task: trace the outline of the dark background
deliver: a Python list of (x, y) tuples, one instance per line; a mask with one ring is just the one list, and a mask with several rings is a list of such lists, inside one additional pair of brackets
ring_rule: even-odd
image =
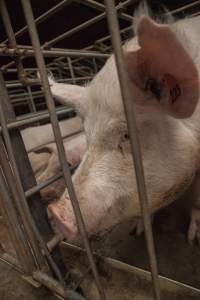
[[(98, 11), (85, 5), (73, 2), (75, 3), (68, 5), (51, 17), (38, 25), (38, 27), (41, 43), (42, 44), (46, 41), (48, 41), (60, 34), (93, 17), (101, 13)], [(68, 48), (82, 48), (87, 46), (94, 42), (97, 39), (107, 34), (107, 26), (105, 19), (88, 28), (76, 34), (56, 44), (55, 47)], [(25, 23), (20, 1), (18, 0), (6, 0), (6, 1), (14, 29), (16, 31), (23, 27)], [(155, 12), (159, 12), (162, 6), (164, 6), (170, 10), (171, 10), (196, 1), (186, 0), (166, 0), (162, 1), (156, 0), (148, 0), (149, 4)], [(33, 0), (31, 1), (35, 18), (37, 17), (61, 1), (62, 0)], [(22, 37), (17, 40), (19, 44), (30, 44), (28, 33), (24, 33)], [(0, 21), (0, 41), (3, 41), (6, 37), (1, 20)], [(135, 5), (129, 6), (125, 12), (132, 14), (134, 8), (141, 1), (135, 1)], [(122, 28), (131, 24), (121, 19), (120, 24)], [(197, 11), (200, 7), (197, 5), (192, 9), (186, 11), (190, 13)], [(177, 17), (183, 16), (183, 13), (179, 13)], [(114, 2), (119, 3), (119, 0)]]
[[(79, 3), (73, 0), (72, 3), (64, 7), (52, 16), (41, 23), (37, 25), (37, 27), (40, 39), (41, 45), (49, 41), (59, 35), (96, 16), (103, 12), (99, 11), (84, 4)], [(53, 47), (63, 48), (80, 49), (88, 46), (94, 44), (96, 40), (107, 35), (108, 35), (108, 30), (106, 18), (86, 28), (55, 44)], [(22, 9), (20, 0), (6, 0), (6, 1), (14, 32), (17, 31), (26, 25)], [(147, 2), (155, 14), (161, 14), (163, 11), (163, 7), (167, 8), (170, 11), (188, 4), (194, 3), (197, 1), (185, 0), (165, 0), (161, 1), (157, 0), (149, 0)], [(34, 16), (36, 18), (63, 0), (31, 0)], [(200, 4), (199, 4), (175, 15), (176, 18), (181, 18), (188, 14), (192, 14), (200, 10)], [(23, 35), (17, 38), (17, 43), (20, 45), (30, 45), (29, 35), (27, 31)], [(23, 67), (34, 67), (36, 66), (34, 58), (29, 57), (23, 60)], [(134, 10), (141, 1), (133, 1), (134, 4), (128, 6), (124, 11), (132, 16)], [(6, 36), (2, 22), (0, 17), (0, 42), (3, 42), (6, 38)], [(4, 76), (6, 81), (17, 79), (17, 73), (5, 73)], [(11, 61), (12, 58), (0, 56), (0, 67), (5, 64)], [(130, 22), (120, 19), (120, 29), (130, 26)], [(53, 60), (49, 58), (45, 58), (46, 64)], [(114, 2), (117, 4), (121, 1), (117, 0)], [(104, 1), (97, 1), (95, 1), (104, 4)], [(128, 34), (125, 38), (130, 36)]]

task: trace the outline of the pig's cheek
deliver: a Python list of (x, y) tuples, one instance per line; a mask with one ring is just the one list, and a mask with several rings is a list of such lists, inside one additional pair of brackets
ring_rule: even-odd
[(48, 206), (48, 214), (50, 215), (54, 222), (57, 228), (61, 231), (65, 238), (69, 240), (75, 240), (78, 234), (78, 230), (77, 227), (74, 223), (68, 216), (69, 214), (67, 209), (67, 205), (65, 206), (61, 206), (59, 202), (60, 200), (56, 202), (49, 205)]

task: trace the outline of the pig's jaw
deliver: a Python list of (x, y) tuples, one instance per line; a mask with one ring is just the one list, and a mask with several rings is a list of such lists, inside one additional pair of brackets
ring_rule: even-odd
[(56, 201), (52, 203), (48, 206), (48, 211), (50, 216), (53, 220), (56, 226), (61, 232), (67, 240), (72, 241), (77, 240), (78, 238), (78, 230), (77, 226), (75, 222), (75, 217), (72, 209), (70, 200), (63, 197), (58, 201)]

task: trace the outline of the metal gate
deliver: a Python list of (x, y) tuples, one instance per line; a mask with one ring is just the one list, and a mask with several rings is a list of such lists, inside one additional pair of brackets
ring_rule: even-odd
[[(131, 28), (132, 16), (122, 10), (132, 4), (133, 0), (127, 0), (115, 5), (113, 0), (105, 0), (105, 5), (99, 2), (91, 0), (63, 0), (36, 19), (33, 15), (30, 0), (21, 0), (21, 4), (27, 25), (19, 31), (14, 32), (12, 24), (7, 8), (5, 0), (0, 0), (0, 6), (1, 18), (8, 38), (0, 44), (0, 55), (11, 57), (12, 61), (1, 67), (0, 78), (0, 121), (1, 125), (0, 148), (0, 210), (16, 253), (16, 258), (5, 252), (1, 249), (1, 260), (10, 264), (21, 273), (24, 278), (37, 287), (37, 283), (43, 284), (61, 297), (67, 299), (82, 299), (80, 295), (67, 287), (64, 278), (65, 273), (70, 270), (65, 269), (58, 246), (61, 240), (61, 235), (53, 235), (47, 219), (45, 206), (40, 200), (40, 190), (63, 176), (72, 202), (77, 222), (82, 238), (89, 262), (101, 299), (107, 299), (104, 290), (93, 253), (90, 245), (82, 216), (73, 186), (69, 167), (66, 158), (58, 121), (58, 116), (72, 113), (72, 108), (56, 108), (51, 94), (47, 76), (47, 68), (56, 73), (62, 82), (63, 72), (68, 72), (67, 82), (75, 83), (90, 80), (101, 67), (107, 58), (112, 47), (109, 42), (110, 36), (106, 36), (96, 41), (93, 45), (81, 50), (69, 50), (52, 47), (58, 42), (107, 17), (116, 61), (131, 144), (140, 201), (144, 223), (145, 234), (154, 291), (154, 299), (162, 299), (156, 258), (150, 218), (148, 211), (148, 204), (139, 142), (136, 129), (136, 124), (131, 96), (128, 83), (128, 77), (124, 66), (120, 34), (124, 38)], [(30, 164), (19, 130), (24, 126), (49, 119), (51, 122), (63, 172), (41, 184), (37, 185)], [(100, 12), (100, 14), (48, 41), (41, 46), (36, 26), (73, 2), (81, 3)], [(32, 88), (41, 84), (35, 76), (37, 69), (39, 73), (48, 111), (38, 112), (36, 107), (43, 104), (35, 100), (42, 98), (42, 92)], [(17, 39), (27, 31), (29, 32), (31, 46), (25, 46), (17, 44)], [(23, 104), (28, 106), (29, 113), (24, 116), (15, 117), (14, 108)], [(37, 68), (25, 68), (23, 64), (27, 57), (36, 57)], [(117, 18), (117, 12), (119, 18), (131, 22), (129, 26), (120, 31)], [(193, 1), (190, 5), (176, 9), (174, 13), (194, 8), (198, 5), (200, 1)], [(4, 74), (18, 74), (18, 80), (4, 81)], [(55, 59), (45, 67), (44, 57)]]

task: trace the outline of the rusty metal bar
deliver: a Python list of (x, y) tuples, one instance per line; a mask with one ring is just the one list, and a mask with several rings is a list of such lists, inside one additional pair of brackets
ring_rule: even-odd
[(60, 163), (62, 167), (65, 181), (67, 185), (69, 194), (71, 200), (79, 230), (80, 230), (87, 253), (90, 264), (101, 299), (106, 300), (104, 292), (101, 285), (100, 278), (98, 272), (89, 242), (86, 230), (80, 209), (79, 205), (74, 189), (68, 164), (65, 156), (65, 152), (60, 130), (58, 122), (53, 99), (50, 89), (46, 70), (44, 61), (40, 47), (40, 44), (36, 27), (34, 22), (34, 18), (30, 2), (29, 0), (21, 0), (22, 5), (29, 31), (30, 36), (35, 53), (36, 62), (39, 69), (41, 79), (44, 90), (46, 101), (49, 111), (56, 142), (59, 156)]
[(130, 136), (131, 147), (133, 158), (133, 162), (135, 170), (138, 192), (144, 224), (145, 234), (150, 265), (151, 271), (154, 290), (155, 300), (160, 300), (161, 299), (157, 264), (151, 222), (149, 210), (147, 194), (146, 190), (144, 172), (142, 160), (140, 144), (138, 135), (137, 130), (137, 126), (135, 117), (135, 113), (132, 96), (131, 89), (131, 84), (126, 70), (123, 56), (123, 52), (121, 44), (121, 40), (119, 30), (119, 26), (115, 6), (113, 0), (105, 0), (106, 9), (108, 22), (112, 40), (119, 80), (121, 91), (127, 123), (128, 129)]

